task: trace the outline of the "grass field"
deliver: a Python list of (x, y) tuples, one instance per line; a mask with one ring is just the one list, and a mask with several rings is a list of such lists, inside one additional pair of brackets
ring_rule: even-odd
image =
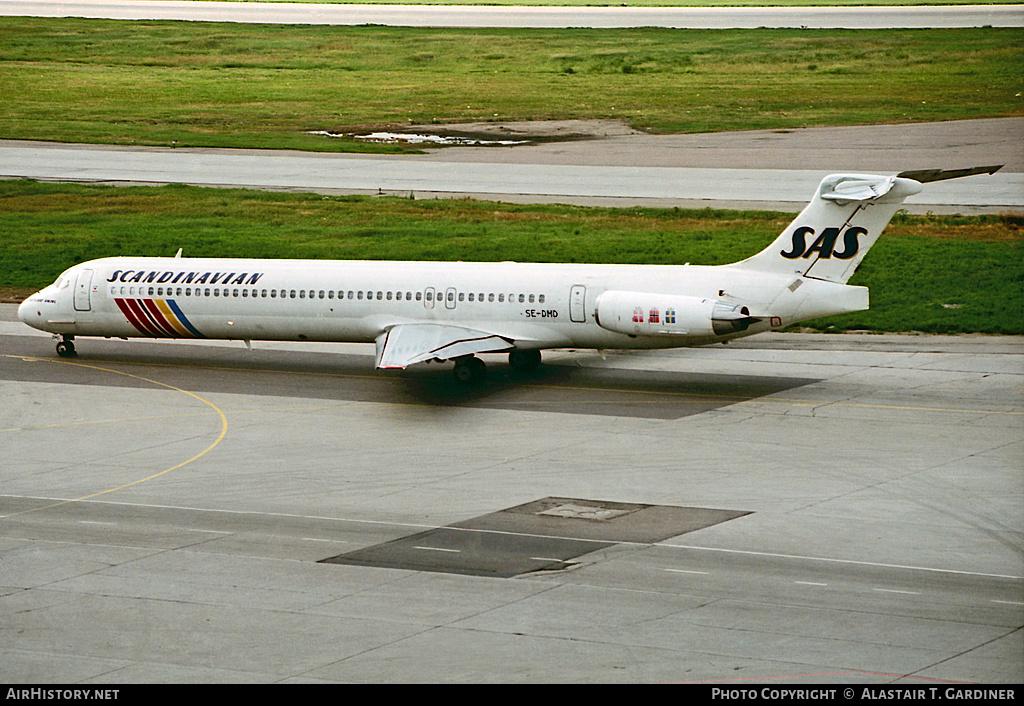
[[(679, 132), (887, 123), (1024, 115), (1023, 31), (994, 29), (860, 32), (791, 30), (695, 31), (665, 30), (476, 30), (228, 25), (202, 23), (0, 18), (0, 138), (127, 144), (276, 148), (335, 151), (396, 149), (310, 135), (311, 130), (346, 132), (384, 124), (543, 119), (617, 118), (648, 131)], [(522, 206), (478, 202), (328, 197), (179, 187), (125, 189), (0, 181), (0, 291), (18, 293), (43, 286), (68, 266), (87, 259), (119, 254), (216, 256), (719, 264), (741, 259), (763, 248), (791, 218), (776, 213)], [(817, 322), (814, 326), (897, 331), (1024, 333), (1024, 268), (1018, 217), (951, 218), (898, 216), (853, 280), (872, 289), (871, 311)]]
[(688, 132), (963, 119), (1024, 114), (1023, 29), (876, 31), (746, 30), (473, 30), (357, 27), (265, 26), (175, 22), (124, 22), (74, 19), (0, 18), (0, 137), (98, 143), (351, 150), (381, 149), (307, 133), (317, 130), (346, 132), (383, 124), (535, 119), (614, 118), (656, 132)]
[[(186, 256), (425, 260), (453, 260), (683, 264), (721, 264), (739, 260), (764, 248), (793, 218), (780, 213), (638, 208), (620, 209), (544, 205), (526, 206), (464, 200), (419, 200), (354, 196), (342, 197), (175, 186), (124, 188), (0, 181), (0, 229), (7, 239), (0, 251), (0, 270), (9, 292), (41, 288), (66, 268), (83, 260), (114, 255), (170, 256), (182, 247)], [(851, 281), (871, 288), (872, 310), (813, 322), (813, 327), (829, 330), (1024, 333), (1024, 253), (1020, 217), (946, 217), (898, 215)]]

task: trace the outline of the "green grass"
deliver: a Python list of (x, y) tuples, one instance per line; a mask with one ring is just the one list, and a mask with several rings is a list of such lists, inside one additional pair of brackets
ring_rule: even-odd
[(1024, 114), (1024, 62), (1020, 62), (1024, 29), (846, 31), (784, 30), (500, 30), (290, 26), (65, 19), (0, 18), (0, 137), (93, 143), (286, 148), (325, 150), (379, 149), (306, 133), (313, 130), (345, 132), (373, 125), (494, 120), (613, 118), (655, 132), (689, 132), (964, 119)]
[[(340, 259), (451, 260), (682, 264), (721, 264), (736, 261), (763, 249), (791, 221), (792, 215), (768, 212), (630, 208), (622, 209), (545, 205), (513, 205), (465, 200), (421, 200), (351, 196), (344, 197), (175, 186), (126, 188), (5, 181), (0, 182), (0, 290), (25, 292), (45, 286), (67, 267), (88, 259), (118, 255), (172, 256), (180, 246), (186, 256)], [(1024, 333), (1024, 251), (1021, 234), (1024, 218), (999, 216), (959, 217), (899, 215), (850, 282), (871, 288), (872, 310), (810, 323), (821, 330), (864, 329), (882, 331)]]

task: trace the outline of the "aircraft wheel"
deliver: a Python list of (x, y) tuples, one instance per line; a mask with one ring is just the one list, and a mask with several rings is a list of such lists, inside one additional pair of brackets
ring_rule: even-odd
[(74, 343), (69, 340), (62, 340), (56, 344), (56, 351), (58, 355), (63, 358), (71, 358), (76, 357), (76, 353)]
[(541, 363), (541, 351), (538, 349), (530, 350), (514, 350), (509, 353), (509, 363), (511, 368), (517, 372), (523, 372), (532, 370), (538, 367)]
[(456, 380), (460, 383), (465, 384), (473, 384), (481, 382), (485, 375), (486, 367), (482, 360), (473, 356), (456, 359), (453, 372)]

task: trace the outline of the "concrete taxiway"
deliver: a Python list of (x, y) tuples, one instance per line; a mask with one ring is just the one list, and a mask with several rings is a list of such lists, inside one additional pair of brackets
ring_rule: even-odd
[(555, 201), (590, 205), (597, 204), (705, 207), (744, 207), (798, 211), (804, 207), (825, 175), (839, 171), (897, 173), (905, 170), (992, 165), (1005, 165), (996, 174), (931, 184), (905, 203), (910, 212), (1002, 213), (1024, 211), (1024, 118), (1010, 118), (890, 126), (820, 128), (784, 131), (751, 131), (703, 135), (646, 135), (615, 121), (579, 121), (447, 126), (465, 132), (488, 131), (489, 137), (508, 137), (528, 143), (509, 147), (459, 147), (428, 150), (423, 155), (375, 156), (267, 150), (205, 149), (80, 145), (0, 140), (0, 177), (111, 183), (172, 183), (313, 191), (323, 193), (412, 194), (419, 198), (463, 196), (517, 202)]
[(1024, 5), (979, 5), (899, 7), (717, 7), (601, 7), (337, 4), (261, 2), (251, 3), (157, 0), (0, 0), (0, 15), (23, 15), (61, 17), (86, 17), (131, 20), (149, 19), (290, 24), (358, 25), (375, 24), (392, 26), (550, 28), (588, 27), (603, 28), (650, 27), (710, 29), (780, 27), (828, 29), (928, 28), (1024, 26)]
[(773, 334), (714, 348), (634, 354), (552, 353), (536, 375), (513, 378), (497, 358), (481, 388), (453, 387), (447, 367), (428, 366), (399, 375), (374, 374), (369, 346), (264, 344), (79, 340), (77, 360), (57, 359), (50, 340), (15, 321), (13, 305), (0, 308), (0, 431), (3, 453), (0, 476), (0, 676), (7, 682), (684, 682), (861, 683), (1020, 682), (1024, 676), (1024, 356), (1020, 338)]

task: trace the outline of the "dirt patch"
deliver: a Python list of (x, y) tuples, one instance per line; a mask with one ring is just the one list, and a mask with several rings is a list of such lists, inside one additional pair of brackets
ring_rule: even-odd
[(19, 304), (37, 290), (32, 288), (16, 287), (0, 287), (0, 303), (6, 303)]
[[(372, 126), (349, 134), (359, 135), (380, 132), (415, 135), (428, 135), (457, 140), (469, 140), (495, 144), (513, 141), (522, 144), (534, 144), (627, 137), (646, 134), (632, 128), (623, 122), (614, 120), (554, 120), (550, 121), (503, 121), (464, 123), (394, 124)], [(426, 143), (418, 143), (419, 147), (445, 146)]]

